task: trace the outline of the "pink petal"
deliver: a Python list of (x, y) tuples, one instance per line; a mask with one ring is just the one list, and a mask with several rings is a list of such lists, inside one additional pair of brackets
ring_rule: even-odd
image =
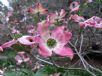
[(40, 14), (46, 14), (48, 11), (46, 8), (45, 9), (41, 3), (38, 3), (38, 6), (35, 7), (38, 7)]
[(47, 17), (47, 21), (51, 22), (49, 23), (54, 23), (57, 16), (58, 12), (54, 13), (49, 13)]
[(49, 28), (50, 23), (47, 21), (43, 21), (39, 23), (38, 24), (38, 28), (37, 29), (39, 33), (41, 36), (42, 37), (48, 37), (49, 35), (49, 31), (50, 33)]
[(65, 10), (63, 9), (61, 9), (60, 14), (61, 17), (63, 18), (66, 14)]
[(49, 13), (47, 17), (47, 21), (49, 21), (51, 23), (55, 23), (58, 18), (59, 21), (63, 20), (63, 17), (65, 17), (66, 13), (64, 9), (60, 9), (62, 10), (59, 12), (55, 11), (55, 13)]
[(52, 55), (52, 51), (50, 49), (49, 50), (45, 44), (44, 46), (44, 42), (41, 41), (39, 45), (39, 51), (38, 49), (39, 54), (45, 57), (48, 57)]
[(30, 59), (23, 50), (22, 52), (18, 52), (18, 53), (15, 57), (15, 59), (18, 65), (19, 65), (23, 62), (27, 62), (31, 60)]
[(35, 38), (36, 37), (32, 36), (24, 35), (26, 36), (22, 36), (21, 38), (18, 38), (19, 43), (26, 45), (31, 45), (36, 43)]
[(72, 15), (71, 15), (69, 19), (71, 19), (75, 21), (76, 22), (81, 22), (85, 21), (84, 17), (80, 16), (76, 14)]
[(86, 26), (85, 27), (85, 22), (80, 22), (77, 24), (79, 24), (81, 28), (85, 28)]
[(68, 42), (71, 38), (72, 37), (72, 33), (68, 31), (66, 31), (64, 30), (64, 26), (60, 26), (62, 27), (57, 27), (56, 29), (52, 31), (52, 35), (50, 36), (52, 36), (59, 40), (59, 42), (61, 42), (64, 46), (67, 42), (68, 44)]
[(10, 41), (5, 43), (2, 45), (1, 46), (2, 48), (6, 48), (10, 47), (18, 42), (16, 41), (18, 40), (14, 40), (14, 39)]
[(63, 26), (59, 27), (58, 27), (53, 30), (51, 34), (53, 36), (57, 38), (57, 36), (58, 38), (61, 33), (62, 35), (65, 27)]
[(61, 56), (65, 56), (70, 58), (71, 60), (73, 58), (74, 54), (71, 48), (67, 47), (62, 47), (64, 48), (59, 48), (53, 51), (55, 52), (55, 53)]
[[(30, 13), (37, 14), (37, 13), (40, 13), (40, 14), (46, 14), (48, 11), (46, 8), (43, 7), (43, 5), (41, 3), (37, 3), (35, 4), (35, 8), (31, 9), (32, 12)], [(33, 10), (33, 11), (32, 10)]]
[(20, 65), (23, 61), (23, 60), (18, 54), (17, 56), (16, 54), (15, 59), (17, 63), (17, 65)]
[(97, 28), (102, 28), (102, 20), (93, 27)]

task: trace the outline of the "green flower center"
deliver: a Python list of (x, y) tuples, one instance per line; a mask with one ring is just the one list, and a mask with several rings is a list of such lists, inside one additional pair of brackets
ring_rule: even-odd
[(56, 43), (56, 40), (55, 40), (51, 38), (47, 40), (47, 46), (51, 48), (55, 47)]

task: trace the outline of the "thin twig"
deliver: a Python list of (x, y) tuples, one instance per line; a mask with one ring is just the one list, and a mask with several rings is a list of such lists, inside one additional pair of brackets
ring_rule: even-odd
[(55, 65), (53, 63), (40, 58), (36, 56), (35, 58), (38, 60), (51, 65)]
[(83, 38), (83, 34), (81, 34), (81, 41), (79, 51), (80, 54), (82, 50)]
[(92, 72), (91, 72), (86, 64), (85, 60), (80, 54), (75, 46), (70, 42), (69, 43), (74, 49), (77, 54), (82, 62), (83, 65), (87, 72), (88, 72), (93, 76), (98, 76), (96, 75)]

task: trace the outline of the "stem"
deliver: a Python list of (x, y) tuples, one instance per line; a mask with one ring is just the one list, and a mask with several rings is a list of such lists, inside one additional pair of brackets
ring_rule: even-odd
[(83, 58), (80, 54), (75, 46), (70, 42), (69, 43), (74, 49), (76, 53), (77, 53), (83, 64), (84, 68), (87, 68), (84, 62), (83, 63)]
[(88, 72), (93, 76), (98, 76), (96, 75), (90, 71), (88, 67), (90, 64), (86, 65), (86, 61), (80, 54), (75, 46), (70, 42), (69, 43), (75, 50), (75, 51), (79, 57), (82, 62), (83, 65), (87, 72)]
[(92, 29), (89, 27), (89, 29), (95, 39), (96, 42), (97, 40), (97, 39)]
[(35, 57), (36, 59), (43, 62), (48, 64), (52, 65), (54, 64), (50, 62), (45, 60), (38, 57)]
[(83, 34), (81, 34), (81, 41), (79, 51), (80, 54), (82, 50), (83, 38)]

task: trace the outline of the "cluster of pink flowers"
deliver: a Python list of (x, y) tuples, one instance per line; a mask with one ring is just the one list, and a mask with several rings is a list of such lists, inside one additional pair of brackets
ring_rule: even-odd
[(83, 17), (76, 14), (72, 15), (71, 15), (69, 19), (70, 19), (76, 22), (81, 26), (79, 27), (91, 27), (98, 28), (102, 28), (102, 19), (96, 16), (94, 16), (88, 19), (86, 19)]
[[(48, 10), (41, 5), (43, 4), (37, 3), (34, 8), (32, 7), (29, 8), (29, 13), (33, 14), (37, 14), (38, 13), (42, 15), (48, 13), (48, 16), (47, 16), (46, 20), (44, 20), (38, 23), (37, 26), (37, 34), (33, 35), (34, 36), (29, 35), (25, 35), (19, 38), (11, 40), (12, 41), (7, 42), (0, 46), (0, 50), (3, 51), (3, 49), (10, 47), (15, 44), (22, 44), (28, 46), (30, 46), (34, 48), (36, 45), (40, 47), (37, 47), (39, 54), (45, 57), (49, 57), (53, 55), (54, 53), (61, 56), (65, 56), (70, 58), (71, 59), (73, 58), (74, 54), (72, 49), (66, 46), (66, 45), (70, 40), (72, 36), (72, 35), (71, 31), (70, 33), (69, 30), (65, 30), (66, 27), (64, 25), (60, 26), (57, 26), (52, 29), (49, 29), (53, 26), (55, 26), (55, 24), (53, 23), (59, 22), (64, 20), (64, 16), (66, 15), (66, 11), (65, 13), (64, 9), (61, 9), (60, 13), (56, 11), (55, 13), (49, 13), (46, 11)], [(18, 65), (22, 63), (23, 62), (28, 62), (30, 60), (29, 57), (25, 57), (25, 52), (18, 52), (17, 56), (15, 58), (17, 62)], [(14, 28), (12, 30), (13, 35), (14, 34), (19, 34), (20, 32)], [(33, 28), (33, 32), (35, 32), (34, 30)], [(29, 32), (31, 33), (30, 29)]]
[[(72, 36), (72, 34), (68, 29), (64, 23), (65, 19), (64, 18), (66, 15), (66, 13), (64, 9), (60, 9), (62, 10), (59, 12), (57, 11), (53, 13), (49, 13), (47, 9), (43, 7), (41, 3), (38, 3), (34, 6), (36, 7), (30, 7), (28, 10), (29, 13), (34, 15), (38, 14), (42, 15), (47, 14), (46, 20), (40, 20), (37, 24), (37, 25), (36, 29), (32, 28), (34, 29), (29, 30), (29, 33), (33, 33), (33, 35), (23, 35), (23, 36), (16, 39), (10, 40), (12, 41), (7, 42), (0, 46), (0, 50), (3, 51), (3, 49), (10, 47), (15, 44), (20, 44), (24, 45), (29, 46), (32, 48), (36, 48), (38, 49), (38, 53), (42, 56), (47, 57), (53, 56), (51, 55), (56, 54), (62, 56), (69, 57), (71, 59), (73, 58), (74, 54), (73, 50), (69, 47), (68, 47), (67, 43), (71, 40)], [(85, 27), (90, 26), (88, 27), (102, 28), (102, 19), (96, 16), (94, 16), (86, 20), (85, 18), (76, 14), (74, 14), (73, 16), (72, 12), (77, 12), (79, 10), (80, 4), (80, 3), (75, 1), (71, 3), (69, 8), (70, 10), (70, 14), (72, 14), (71, 16), (67, 19), (72, 20), (78, 23), (81, 27)], [(19, 52), (15, 58), (17, 62), (17, 64), (21, 64), (22, 62), (26, 62), (30, 61), (29, 57), (25, 57), (25, 52)], [(12, 30), (13, 33), (19, 34), (20, 32), (14, 28)], [(60, 23), (58, 22), (62, 22), (63, 23), (58, 25), (55, 23)], [(35, 46), (37, 45), (38, 47)]]
[[(86, 19), (82, 16), (79, 16), (78, 14), (72, 14), (69, 18), (69, 20), (73, 20), (73, 21), (78, 23), (80, 26), (81, 27), (85, 27), (83, 28), (88, 27), (101, 28), (102, 28), (102, 18), (95, 16), (92, 17), (88, 19)], [(78, 11), (79, 10), (80, 4), (77, 2), (75, 1), (71, 3), (70, 6), (71, 13), (74, 12)], [(92, 0), (88, 0), (88, 2), (92, 2)]]
[[(69, 20), (73, 20), (73, 21), (78, 23), (80, 26), (81, 27), (85, 27), (83, 28), (88, 27), (101, 28), (102, 28), (102, 18), (95, 16), (92, 17), (88, 19), (86, 19), (82, 16), (80, 16), (77, 14), (72, 14), (71, 16), (70, 14)], [(70, 9), (71, 13), (74, 12), (78, 11), (80, 6), (79, 2), (74, 1), (74, 3), (73, 1), (70, 5)], [(93, 1), (91, 0), (87, 0), (89, 3)]]

